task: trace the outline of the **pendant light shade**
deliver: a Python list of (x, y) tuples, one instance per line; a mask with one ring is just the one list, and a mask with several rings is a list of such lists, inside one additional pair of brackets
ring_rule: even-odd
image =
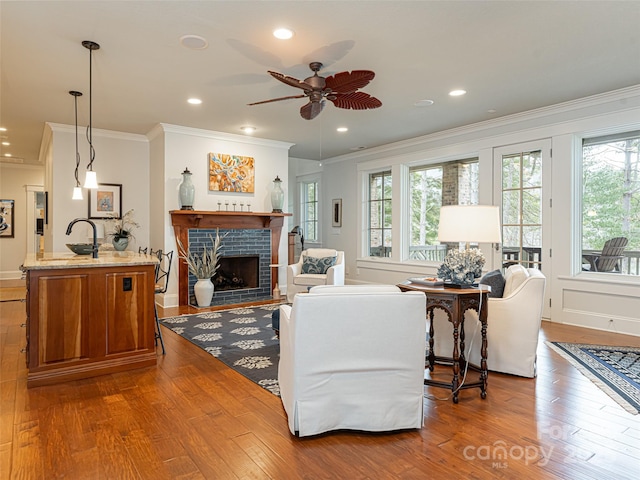
[(78, 146), (78, 125), (77, 102), (78, 96), (82, 96), (82, 93), (78, 91), (69, 91), (69, 94), (74, 97), (75, 117), (75, 132), (76, 154), (75, 170), (74, 174), (75, 180), (75, 185), (72, 198), (74, 200), (83, 200), (82, 188), (81, 190), (80, 185), (78, 173), (80, 162), (80, 156)]
[(87, 166), (87, 170), (85, 178), (84, 188), (94, 189), (98, 189), (97, 176), (93, 169), (93, 163), (95, 159), (95, 150), (92, 141), (92, 52), (100, 48), (100, 45), (95, 42), (85, 40), (81, 44), (89, 50), (89, 124), (87, 130), (87, 138), (89, 145), (89, 163)]
[(85, 177), (84, 188), (92, 189), (96, 189), (98, 188), (97, 177), (96, 172), (87, 170)]

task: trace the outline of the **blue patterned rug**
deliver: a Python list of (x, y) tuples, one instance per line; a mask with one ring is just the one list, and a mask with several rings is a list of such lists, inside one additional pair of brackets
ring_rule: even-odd
[(606, 393), (627, 411), (635, 415), (640, 412), (640, 348), (634, 347), (624, 347), (580, 344), (557, 342), (546, 342), (548, 346), (566, 359), (597, 386)]
[(259, 306), (218, 311), (164, 318), (160, 320), (163, 325), (209, 353), (230, 367), (277, 396), (280, 394), (277, 378), (279, 355), (279, 342), (271, 326), (271, 315), (280, 305), (264, 305)]

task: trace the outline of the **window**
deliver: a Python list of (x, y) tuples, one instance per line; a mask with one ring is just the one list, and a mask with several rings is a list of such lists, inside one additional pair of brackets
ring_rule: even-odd
[[(640, 274), (640, 130), (620, 134), (584, 139), (582, 151), (582, 182), (583, 186), (582, 209), (582, 269), (636, 275)], [(610, 258), (608, 263), (605, 257), (597, 258), (601, 254), (612, 253), (603, 251), (606, 242), (621, 237), (626, 239), (626, 245), (614, 255), (622, 258)], [(619, 246), (625, 242), (616, 241)]]
[(478, 159), (473, 159), (463, 160), (434, 165), (412, 167), (409, 172), (410, 178), (410, 193), (409, 258), (415, 260), (442, 261), (447, 251), (447, 245), (441, 245), (437, 238), (440, 210), (441, 205), (465, 205), (478, 203)]
[(369, 245), (368, 243), (369, 256), (382, 257), (391, 257), (392, 237), (391, 227), (392, 225), (392, 178), (391, 171), (385, 171), (369, 175), (369, 237)]
[(543, 229), (543, 189), (542, 179), (543, 155), (541, 150), (534, 150), (503, 155), (501, 165), (502, 231), (503, 257), (505, 265), (518, 263), (528, 268), (540, 268), (541, 264)]
[(300, 221), (304, 234), (305, 240), (312, 242), (319, 242), (318, 219), (318, 182), (314, 180), (315, 181), (301, 182), (301, 193), (300, 197), (301, 201), (300, 210)]

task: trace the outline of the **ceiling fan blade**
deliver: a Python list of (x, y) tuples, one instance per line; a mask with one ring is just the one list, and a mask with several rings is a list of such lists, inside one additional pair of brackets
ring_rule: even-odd
[(300, 109), (300, 113), (303, 118), (307, 120), (312, 120), (323, 110), (325, 102), (324, 101), (316, 102), (311, 101), (306, 104)]
[(335, 99), (331, 100), (337, 108), (360, 110), (379, 108), (383, 104), (380, 100), (363, 92), (353, 92), (346, 94), (337, 94)]
[(365, 86), (375, 77), (375, 73), (373, 71), (363, 70), (355, 70), (351, 72), (340, 72), (325, 79), (326, 87), (330, 88), (333, 92), (341, 94), (347, 94)]
[(311, 90), (314, 88), (305, 82), (289, 76), (276, 72), (272, 71), (268, 71), (268, 73), (278, 80), (288, 85), (305, 90)]
[(301, 94), (303, 95), (298, 95), (281, 97), (263, 101), (256, 102), (248, 104), (246, 105), (250, 106), (268, 103), (284, 100), (289, 99), (299, 98), (303, 98), (307, 95)]

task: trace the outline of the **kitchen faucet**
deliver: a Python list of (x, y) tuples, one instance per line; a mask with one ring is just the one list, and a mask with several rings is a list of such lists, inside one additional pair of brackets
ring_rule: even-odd
[(97, 228), (94, 222), (88, 219), (82, 218), (77, 218), (70, 222), (67, 228), (66, 235), (70, 235), (72, 230), (73, 225), (79, 222), (86, 222), (90, 224), (92, 228), (93, 232), (92, 256), (94, 258), (98, 258)]

